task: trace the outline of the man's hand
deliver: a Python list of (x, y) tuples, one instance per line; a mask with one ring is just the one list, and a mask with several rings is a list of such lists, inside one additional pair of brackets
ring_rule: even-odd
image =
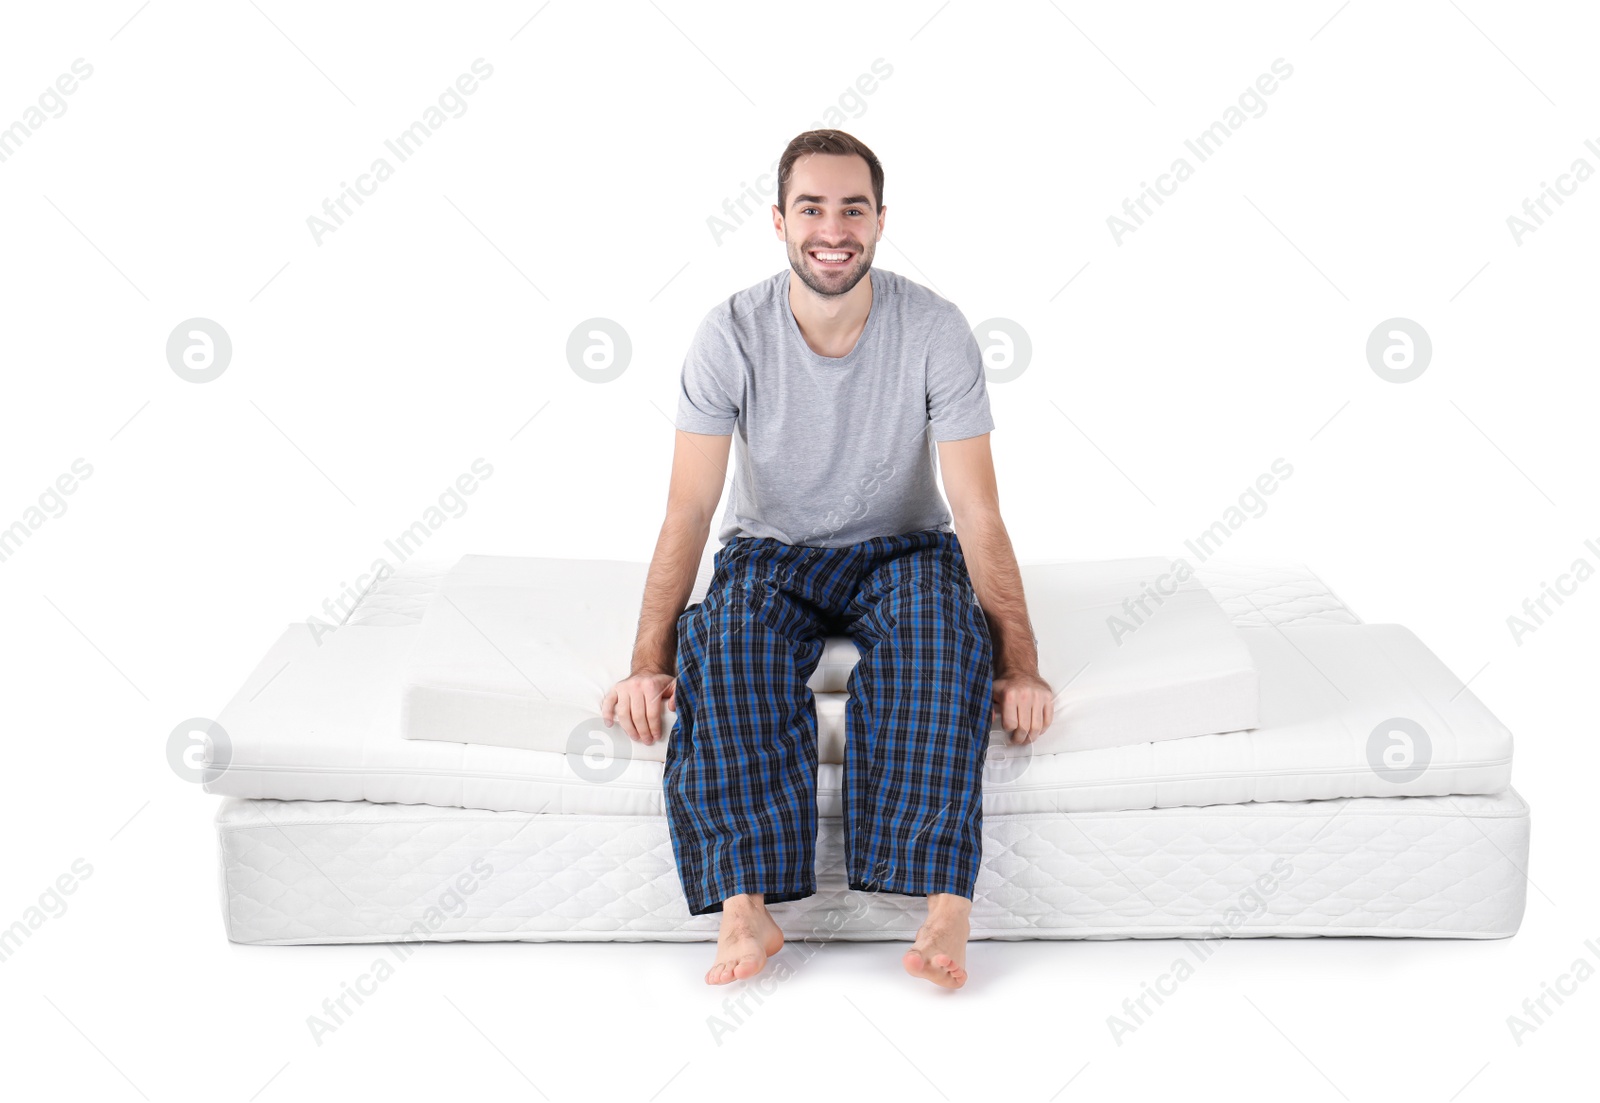
[(1053, 722), (1053, 694), (1050, 687), (1036, 672), (1006, 671), (995, 675), (993, 679), (993, 700), (992, 716), (997, 714), (1001, 728), (1009, 733), (1009, 741), (1013, 744), (1027, 744), (1037, 738)]
[(645, 745), (652, 745), (665, 734), (662, 730), (662, 713), (665, 706), (675, 708), (675, 678), (659, 671), (643, 670), (618, 683), (606, 693), (601, 704), (601, 719), (611, 728), (614, 719), (619, 719), (631, 739)]

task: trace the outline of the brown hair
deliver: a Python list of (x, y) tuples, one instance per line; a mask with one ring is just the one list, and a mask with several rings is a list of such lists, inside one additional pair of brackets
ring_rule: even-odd
[(794, 138), (787, 146), (779, 162), (779, 181), (777, 201), (780, 212), (787, 216), (786, 202), (789, 182), (795, 163), (802, 157), (810, 154), (859, 155), (866, 161), (870, 174), (875, 211), (880, 210), (882, 205), (884, 174), (882, 166), (877, 157), (863, 142), (846, 132), (830, 129), (806, 131)]

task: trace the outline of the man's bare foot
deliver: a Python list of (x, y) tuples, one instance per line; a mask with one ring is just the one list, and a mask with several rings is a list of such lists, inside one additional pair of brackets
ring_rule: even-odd
[(970, 927), (971, 900), (951, 893), (934, 893), (929, 895), (928, 918), (919, 931), (913, 947), (904, 954), (902, 962), (907, 973), (947, 988), (960, 988), (966, 981), (965, 956)]
[(782, 932), (765, 908), (763, 894), (738, 894), (724, 901), (715, 962), (705, 977), (707, 984), (723, 984), (755, 975), (762, 969), (768, 957), (778, 952), (784, 941)]

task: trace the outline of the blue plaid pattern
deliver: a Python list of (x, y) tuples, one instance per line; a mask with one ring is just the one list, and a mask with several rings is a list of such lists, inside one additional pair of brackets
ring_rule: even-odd
[(848, 884), (853, 889), (919, 895), (945, 891), (971, 898), (981, 856), (981, 780), (988, 742), (992, 691), (992, 642), (955, 534), (927, 529), (835, 548), (789, 545), (768, 537), (737, 537), (717, 551), (709, 593), (679, 616), (675, 723), (666, 750), (664, 794), (678, 871), (691, 915), (720, 911), (727, 896), (760, 891), (769, 904), (815, 893), (817, 730), (814, 696), (807, 686), (828, 635), (849, 634), (862, 654), (849, 676), (843, 792)]

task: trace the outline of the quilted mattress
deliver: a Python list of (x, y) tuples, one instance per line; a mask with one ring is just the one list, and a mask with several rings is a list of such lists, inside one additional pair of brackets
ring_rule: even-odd
[[(1529, 810), (1514, 790), (1493, 796), (1369, 798), (1109, 812), (986, 815), (984, 853), (971, 916), (974, 939), (1326, 936), (1497, 938), (1513, 935), (1524, 913)], [(677, 879), (665, 821), (656, 816), (532, 814), (392, 804), (227, 799), (217, 813), (226, 930), (234, 942), (277, 945), (417, 940), (714, 941), (718, 915), (688, 916)], [(818, 835), (818, 893), (803, 900), (771, 905), (788, 939), (911, 940), (921, 920), (922, 902), (902, 895), (851, 892), (844, 883), (840, 820), (823, 818)]]
[[(1197, 575), (1264, 660), (1263, 728), (1118, 749), (1049, 754), (995, 745), (985, 774), (985, 852), (972, 913), (974, 939), (1367, 935), (1397, 937), (1499, 938), (1514, 934), (1524, 913), (1529, 809), (1510, 785), (1510, 733), (1409, 633), (1397, 625), (1365, 625), (1305, 568), (1211, 562)], [(333, 634), (291, 626), (220, 717), (227, 738), (208, 747), (208, 790), (226, 795), (216, 816), (226, 934), (236, 943), (288, 944), (430, 940), (714, 940), (718, 917), (686, 914), (660, 801), (660, 762), (619, 735), (589, 731), (565, 753), (402, 739), (398, 731), (397, 671), (448, 564), (408, 564), (372, 588)], [(823, 765), (819, 781), (818, 894), (772, 907), (790, 939), (912, 939), (922, 910), (914, 898), (850, 891), (844, 883), (837, 766)], [(1405, 697), (1436, 735), (1418, 770), (1391, 771), (1373, 753), (1369, 709)], [(822, 740), (842, 739), (842, 694), (816, 694)]]

